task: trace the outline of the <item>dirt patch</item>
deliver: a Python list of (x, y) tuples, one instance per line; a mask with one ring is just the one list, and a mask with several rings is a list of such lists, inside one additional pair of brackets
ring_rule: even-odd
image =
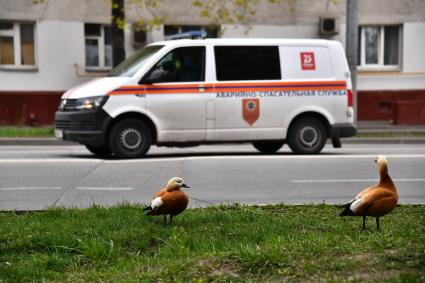
[(388, 271), (379, 272), (375, 270), (366, 271), (364, 270), (360, 270), (360, 271), (353, 275), (347, 276), (346, 279), (348, 281), (362, 281), (381, 280), (385, 280), (398, 277), (400, 275), (401, 271), (394, 270)]
[(240, 269), (236, 263), (231, 261), (222, 261), (218, 262), (212, 259), (201, 259), (197, 264), (197, 266), (206, 271), (208, 273), (206, 275), (210, 277), (223, 277), (221, 276), (232, 277), (237, 278), (241, 276), (239, 273), (240, 273)]
[(380, 256), (390, 255), (394, 255), (398, 254), (398, 251), (393, 249), (389, 250), (385, 250), (381, 253), (377, 253), (367, 252), (358, 254), (350, 255), (344, 255), (339, 257), (340, 260), (361, 261), (369, 261), (375, 257)]

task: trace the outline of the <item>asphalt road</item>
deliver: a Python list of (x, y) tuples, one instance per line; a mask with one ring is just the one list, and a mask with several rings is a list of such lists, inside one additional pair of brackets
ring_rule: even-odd
[(398, 189), (400, 203), (425, 203), (425, 144), (412, 145), (394, 144), (351, 144), (335, 150), (327, 144), (322, 154), (313, 156), (299, 156), (291, 154), (286, 146), (275, 155), (262, 155), (249, 145), (233, 145), (203, 146), (192, 148), (152, 148), (147, 158), (132, 160), (109, 160), (97, 159), (81, 146), (0, 146), (0, 210), (37, 210), (54, 206), (77, 207), (87, 207), (93, 204), (109, 206), (119, 203), (148, 203), (155, 191), (164, 186), (169, 177), (182, 176), (192, 188), (188, 189), (191, 207), (196, 207), (222, 203), (265, 204), (285, 203), (289, 204), (316, 203), (340, 204), (350, 200), (361, 189), (376, 184), (379, 177), (376, 165), (373, 161), (377, 154), (385, 154), (389, 162), (389, 171)]

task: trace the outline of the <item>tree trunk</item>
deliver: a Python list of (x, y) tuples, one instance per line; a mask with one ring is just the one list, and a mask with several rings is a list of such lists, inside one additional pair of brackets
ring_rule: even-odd
[(113, 60), (113, 66), (115, 67), (125, 59), (124, 33), (124, 28), (123, 23), (125, 23), (124, 0), (112, 0), (112, 12), (111, 10), (112, 18), (112, 38)]

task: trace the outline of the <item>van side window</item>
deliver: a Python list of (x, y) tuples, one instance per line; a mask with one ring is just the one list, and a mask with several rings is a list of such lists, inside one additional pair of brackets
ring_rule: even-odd
[(152, 83), (175, 82), (193, 82), (204, 81), (205, 75), (205, 47), (180, 47), (171, 51), (162, 58), (146, 75), (142, 80), (141, 83)]
[(279, 51), (277, 46), (214, 46), (217, 80), (221, 81), (240, 80), (276, 80), (281, 79), (281, 73), (279, 57)]

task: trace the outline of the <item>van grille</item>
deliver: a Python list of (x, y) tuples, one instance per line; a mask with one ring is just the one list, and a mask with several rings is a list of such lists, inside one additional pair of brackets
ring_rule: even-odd
[(93, 123), (94, 122), (85, 120), (79, 121), (70, 121), (56, 120), (56, 127), (57, 129), (70, 130), (92, 130), (93, 128)]

